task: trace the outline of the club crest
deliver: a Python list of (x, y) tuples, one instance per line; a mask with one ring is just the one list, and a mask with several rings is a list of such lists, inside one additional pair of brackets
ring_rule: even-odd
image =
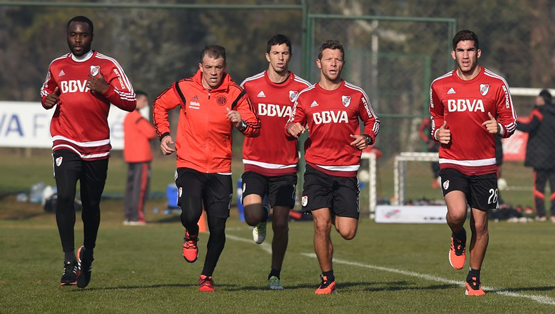
[(342, 96), (342, 102), (344, 106), (344, 107), (348, 107), (350, 104), (351, 100), (351, 96)]
[(289, 91), (289, 98), (291, 102), (295, 102), (297, 97), (298, 97), (299, 92), (297, 91)]
[(488, 84), (480, 84), (480, 92), (482, 96), (484, 96), (488, 93), (490, 85)]
[(308, 196), (303, 196), (302, 199), (302, 206), (306, 206), (308, 203)]
[(446, 191), (449, 187), (449, 180), (446, 180), (443, 184), (444, 191), (445, 189)]
[(63, 158), (61, 155), (60, 157), (56, 158), (55, 162), (58, 167), (62, 164)]
[(93, 76), (95, 76), (99, 74), (100, 70), (100, 66), (90, 66), (90, 74)]

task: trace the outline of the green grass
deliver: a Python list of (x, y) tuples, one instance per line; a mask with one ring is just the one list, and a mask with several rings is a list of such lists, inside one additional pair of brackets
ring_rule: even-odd
[[(47, 185), (56, 186), (52, 173), (52, 161), (50, 149), (35, 149), (29, 157), (24, 156), (11, 149), (0, 148), (0, 154), (2, 161), (0, 165), (0, 171), (3, 180), (0, 180), (0, 193), (28, 191), (33, 184), (43, 181)], [(517, 187), (517, 190), (501, 191), (502, 196), (505, 202), (515, 205), (532, 205), (532, 170), (516, 162), (506, 162), (503, 166), (503, 176), (510, 186)], [(432, 177), (429, 162), (408, 162), (406, 172), (406, 200), (425, 198), (439, 201), (443, 198), (440, 190), (431, 188)], [(165, 196), (166, 186), (174, 181), (175, 166), (175, 158), (156, 154), (152, 164), (151, 193)], [(120, 196), (124, 193), (127, 170), (127, 166), (121, 156), (121, 152), (114, 151), (110, 160), (108, 176), (105, 188), (105, 196)], [(393, 160), (379, 160), (377, 178), (377, 193), (379, 198), (391, 199), (394, 195), (393, 190)], [(233, 180), (234, 188), (243, 171), (243, 166), (236, 153), (236, 158), (233, 162)], [(366, 215), (369, 209), (368, 186), (361, 190), (360, 198), (361, 212)], [(549, 201), (546, 201), (546, 208), (549, 208)], [(550, 193), (547, 188), (546, 195)]]
[[(290, 242), (282, 274), (285, 291), (267, 291), (265, 287), (270, 264), (270, 256), (265, 249), (268, 242), (259, 247), (252, 242), (250, 228), (238, 220), (235, 208), (228, 223), (228, 239), (214, 276), (217, 290), (214, 294), (198, 292), (198, 278), (202, 268), (208, 234), (200, 234), (200, 259), (194, 264), (187, 264), (180, 255), (183, 231), (177, 215), (154, 214), (149, 208), (164, 205), (162, 200), (150, 201), (146, 218), (153, 223), (143, 227), (123, 227), (122, 222), (122, 200), (102, 201), (102, 222), (98, 240), (91, 284), (85, 289), (59, 286), (63, 258), (54, 215), (43, 212), (37, 204), (15, 203), (14, 196), (0, 199), (0, 313), (326, 313), (470, 313), (553, 313), (555, 309), (554, 257), (552, 248), (555, 223), (512, 224), (503, 222), (490, 224), (490, 245), (483, 268), (482, 280), (484, 285), (493, 289), (485, 297), (471, 298), (464, 296), (464, 288), (456, 284), (464, 280), (467, 271), (454, 271), (448, 264), (449, 233), (447, 225), (383, 225), (362, 219), (356, 239), (344, 241), (333, 231), (335, 265), (339, 293), (331, 296), (316, 296), (314, 291), (319, 282), (319, 267), (312, 253), (312, 222), (295, 222), (290, 224)], [(76, 225), (76, 245), (82, 242), (82, 224), (79, 218)], [(540, 296), (551, 304), (544, 304), (526, 297), (531, 295)], [(500, 291), (514, 292), (514, 296), (501, 295)], [(435, 277), (426, 279), (422, 275)]]

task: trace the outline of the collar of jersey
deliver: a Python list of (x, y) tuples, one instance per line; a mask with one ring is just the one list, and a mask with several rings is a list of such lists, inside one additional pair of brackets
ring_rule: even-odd
[(80, 57), (76, 56), (72, 53), (71, 52), (71, 57), (73, 61), (78, 62), (85, 62), (87, 61), (93, 56), (94, 52), (92, 49), (91, 50), (82, 56)]

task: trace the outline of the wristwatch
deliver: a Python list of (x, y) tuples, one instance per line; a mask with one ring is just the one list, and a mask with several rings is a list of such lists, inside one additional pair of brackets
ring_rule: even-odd
[(372, 143), (372, 137), (371, 139), (370, 135), (366, 134), (362, 134), (362, 135), (366, 140), (367, 145), (370, 146)]
[(242, 131), (246, 130), (247, 126), (246, 122), (243, 120), (242, 119), (240, 126), (239, 125), (238, 130), (242, 132)]

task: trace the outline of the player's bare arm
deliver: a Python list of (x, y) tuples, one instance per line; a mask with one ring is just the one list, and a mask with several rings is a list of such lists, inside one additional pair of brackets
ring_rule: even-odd
[(307, 130), (300, 124), (301, 123), (296, 122), (287, 125), (287, 133), (296, 138), (297, 138)]
[(436, 139), (442, 144), (449, 144), (451, 140), (451, 133), (447, 126), (447, 122), (445, 120), (443, 124), (437, 131)]
[(490, 119), (482, 123), (482, 125), (484, 125), (489, 133), (494, 134), (500, 133), (499, 132), (499, 125), (495, 118), (489, 111), (488, 114)]
[(105, 80), (103, 75), (99, 71), (98, 77), (94, 76), (90, 74), (89, 75), (87, 83), (87, 86), (90, 90), (101, 93), (105, 93), (108, 90), (109, 86), (107, 82)]
[(175, 148), (170, 146), (172, 146), (175, 144), (171, 136), (169, 135), (166, 136), (162, 138), (160, 148), (161, 146), (161, 151), (162, 151), (164, 155), (169, 155), (175, 152)]
[(60, 92), (59, 87), (56, 87), (53, 93), (48, 94), (44, 102), (44, 108), (49, 109), (50, 109), (56, 105), (58, 103), (59, 99)]

